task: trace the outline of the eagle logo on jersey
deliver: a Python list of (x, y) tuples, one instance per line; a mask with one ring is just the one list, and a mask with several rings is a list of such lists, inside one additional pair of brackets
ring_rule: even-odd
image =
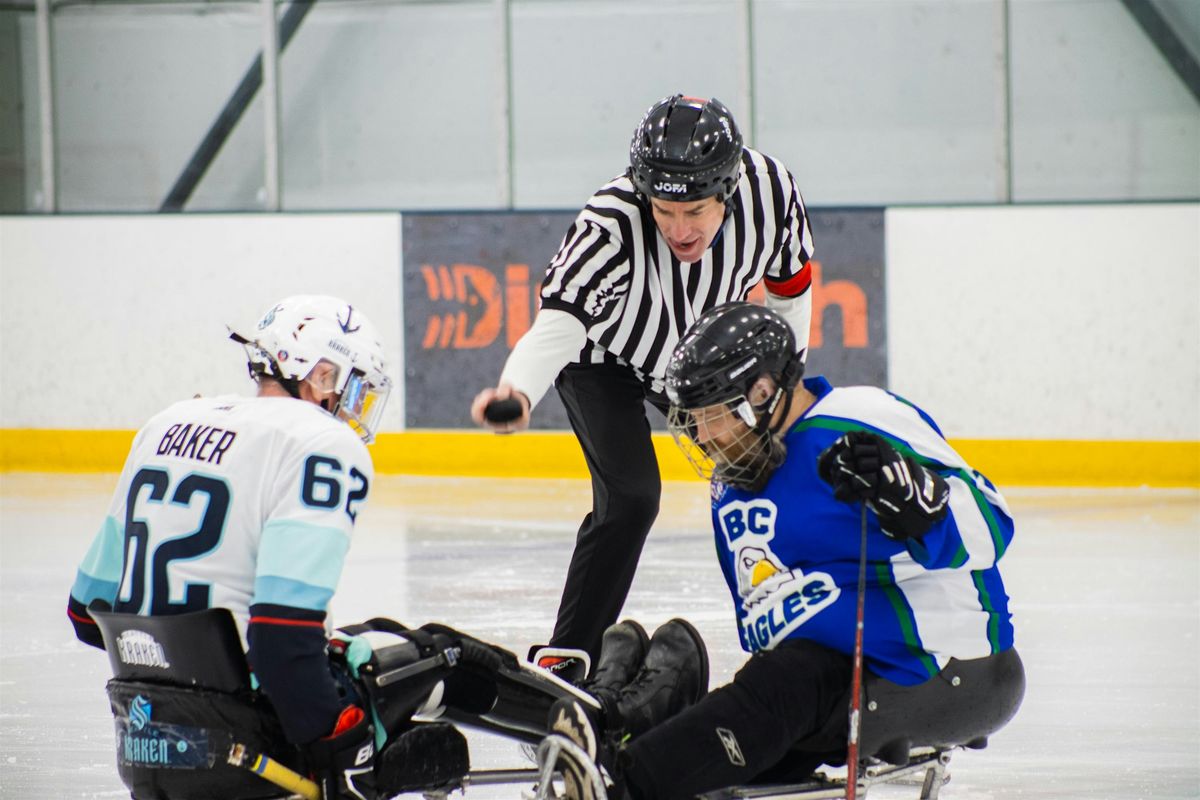
[(739, 626), (743, 647), (750, 652), (770, 649), (838, 598), (840, 590), (828, 573), (815, 572), (805, 573), (799, 568), (789, 567), (771, 548), (778, 511), (774, 503), (766, 498), (748, 501), (735, 500), (719, 506), (717, 514), (725, 545), (733, 556), (738, 593), (742, 600), (739, 612)]
[(770, 551), (759, 547), (743, 547), (736, 553), (737, 559), (739, 592), (743, 598), (743, 608), (748, 610), (762, 603), (787, 585), (795, 582), (795, 571), (784, 568)]

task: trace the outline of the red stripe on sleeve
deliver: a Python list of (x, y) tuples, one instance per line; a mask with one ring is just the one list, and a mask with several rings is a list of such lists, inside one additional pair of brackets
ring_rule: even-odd
[(69, 607), (67, 611), (69, 618), (79, 623), (93, 625), (98, 625), (90, 616), (82, 616), (73, 612)]
[(311, 620), (300, 620), (281, 618), (257, 616), (253, 616), (249, 619), (250, 624), (264, 624), (285, 626), (312, 627), (324, 629), (324, 623), (319, 621)]
[(776, 281), (766, 277), (764, 281), (767, 289), (777, 296), (786, 297), (795, 297), (800, 295), (810, 288), (812, 278), (810, 264), (806, 264), (803, 268), (789, 279), (782, 281)]

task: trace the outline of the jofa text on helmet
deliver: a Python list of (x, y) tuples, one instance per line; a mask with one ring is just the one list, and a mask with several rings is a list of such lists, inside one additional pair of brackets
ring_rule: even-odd
[(653, 185), (654, 190), (667, 193), (686, 193), (688, 189), (688, 184), (660, 182)]

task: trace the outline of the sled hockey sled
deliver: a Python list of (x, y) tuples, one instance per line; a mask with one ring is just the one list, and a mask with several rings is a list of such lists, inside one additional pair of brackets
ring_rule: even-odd
[[(949, 779), (947, 768), (951, 755), (949, 750), (928, 748), (913, 752), (909, 763), (902, 766), (876, 762), (866, 767), (858, 781), (857, 797), (866, 797), (871, 787), (886, 784), (918, 785), (920, 791), (919, 800), (937, 800), (941, 788)], [(802, 783), (731, 787), (698, 795), (697, 800), (833, 800), (846, 797), (846, 778), (828, 778), (820, 774)], [(558, 796), (553, 793), (551, 770), (562, 751), (574, 752), (577, 762), (586, 764), (586, 755), (575, 743), (559, 734), (547, 736), (539, 747), (538, 756), (540, 767), (533, 800), (551, 800)], [(597, 798), (605, 798), (603, 777), (597, 768), (587, 770), (587, 778), (593, 785), (593, 792)]]
[[(293, 797), (321, 800), (317, 785), (303, 775), (303, 755), (287, 742), (267, 699), (254, 689), (234, 619), (225, 608), (169, 616), (149, 617), (90, 609), (101, 632), (113, 676), (106, 686), (115, 724), (118, 773), (134, 798), (169, 798), (173, 800), (270, 800)], [(550, 705), (568, 694), (595, 707), (596, 699), (556, 677), (516, 658), (514, 654), (435, 624), (411, 631), (390, 620), (378, 619), (340, 631), (373, 639), (371, 658), (358, 667), (360, 684), (384, 729), (392, 731), (441, 721), (482, 730), (533, 746), (544, 738)], [(553, 795), (554, 770), (535, 768), (470, 771), (465, 741), (456, 731), (462, 750), (454, 755), (462, 770), (422, 783), (420, 775), (407, 776), (401, 792), (417, 792), (432, 800), (475, 786), (544, 784)], [(394, 741), (379, 753), (383, 759)]]
[[(163, 617), (146, 617), (89, 609), (101, 631), (114, 675), (107, 687), (116, 730), (118, 771), (134, 798), (256, 800), (289, 797), (321, 800), (316, 785), (303, 776), (303, 757), (286, 742), (267, 700), (254, 690), (233, 617), (223, 608)], [(550, 706), (565, 696), (598, 708), (593, 696), (495, 646), (434, 623), (412, 631), (390, 620), (377, 619), (341, 631), (374, 639), (370, 659), (356, 666), (357, 676), (383, 729), (393, 735), (379, 757), (421, 724), (449, 729), (460, 743), (448, 763), (435, 764), (437, 776), (425, 782), (419, 768), (396, 793), (414, 792), (435, 800), (479, 786), (519, 785), (536, 800), (559, 799), (558, 753), (578, 746), (546, 729)], [(895, 692), (892, 685), (867, 681), (863, 751), (872, 756), (859, 777), (858, 794), (864, 797), (873, 785), (917, 782), (920, 800), (937, 800), (953, 748), (986, 746), (986, 736), (1004, 725), (1019, 705), (1024, 685), (1023, 669), (1014, 651), (973, 662), (951, 662), (918, 698)], [(472, 770), (460, 727), (472, 728), (538, 748), (532, 768)], [(701, 800), (815, 800), (845, 796), (845, 779), (817, 777), (796, 783), (733, 787), (703, 794)], [(597, 797), (604, 797), (601, 771), (593, 766)]]

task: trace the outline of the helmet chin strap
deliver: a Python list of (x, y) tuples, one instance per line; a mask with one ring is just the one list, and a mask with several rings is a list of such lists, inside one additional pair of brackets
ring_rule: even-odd
[[(755, 432), (760, 435), (776, 435), (783, 426), (790, 411), (794, 396), (794, 388), (777, 388), (770, 400), (764, 405), (762, 413), (755, 428)], [(779, 416), (777, 422), (771, 423), (781, 399), (783, 403), (782, 412)]]

